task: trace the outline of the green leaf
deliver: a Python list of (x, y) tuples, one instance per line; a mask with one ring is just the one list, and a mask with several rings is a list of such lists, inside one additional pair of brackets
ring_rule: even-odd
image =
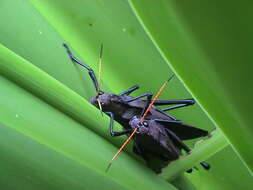
[[(137, 83), (142, 87), (134, 95), (150, 91), (154, 93), (174, 71), (178, 78), (173, 79), (160, 98), (167, 99), (178, 99), (189, 98), (193, 95), (202, 106), (196, 105), (170, 112), (170, 114), (187, 123), (210, 131), (218, 125), (234, 145), (238, 143), (231, 137), (248, 132), (242, 142), (236, 147), (240, 154), (244, 152), (243, 158), (247, 160), (251, 154), (245, 151), (247, 138), (252, 136), (248, 127), (250, 117), (244, 109), (249, 107), (243, 102), (237, 110), (236, 98), (241, 94), (237, 84), (244, 82), (243, 87), (247, 86), (248, 75), (236, 82), (237, 77), (233, 77), (233, 86), (228, 82), (231, 72), (226, 69), (229, 63), (226, 59), (229, 51), (236, 52), (231, 46), (228, 52), (223, 50), (234, 41), (233, 36), (239, 29), (230, 34), (220, 20), (222, 10), (227, 10), (226, 14), (231, 15), (227, 8), (216, 10), (210, 4), (199, 2), (205, 9), (202, 13), (193, 2), (189, 6), (184, 2), (164, 1), (152, 2), (113, 0), (104, 1), (54, 0), (37, 1), (33, 0), (2, 0), (0, 8), (0, 43), (4, 44), (0, 46), (0, 87), (2, 91), (0, 101), (0, 149), (3, 154), (0, 159), (3, 164), (0, 180), (0, 187), (7, 189), (76, 189), (84, 188), (95, 189), (176, 189), (160, 177), (168, 179), (179, 189), (206, 189), (205, 185), (215, 189), (247, 188), (252, 186), (251, 174), (245, 168), (220, 131), (215, 132), (211, 138), (198, 142), (191, 154), (171, 163), (161, 176), (157, 176), (147, 169), (136, 155), (131, 152), (131, 144), (115, 161), (108, 174), (104, 171), (109, 161), (123, 141), (124, 137), (113, 138), (108, 135), (108, 117), (102, 117), (98, 110), (87, 102), (96, 93), (87, 72), (70, 61), (62, 45), (63, 42), (67, 42), (77, 57), (93, 68), (97, 73), (98, 67), (98, 56), (100, 44), (104, 43), (104, 50), (102, 74), (102, 87), (104, 91), (118, 93)], [(211, 171), (205, 171), (201, 168), (191, 174), (181, 175), (183, 171), (205, 159), (211, 164)], [(231, 63), (242, 57), (244, 51), (248, 61), (250, 57), (242, 48), (238, 53), (229, 54)], [(205, 18), (210, 23), (210, 28), (198, 27), (198, 18)], [(214, 37), (211, 29), (219, 31), (219, 27), (226, 31), (223, 36)], [(245, 40), (236, 39), (236, 43), (243, 45)], [(245, 28), (243, 20), (238, 19), (238, 24)], [(236, 127), (234, 121), (238, 117), (240, 124)], [(230, 65), (233, 74), (237, 65)], [(188, 141), (188, 145), (192, 146), (196, 141)], [(244, 71), (246, 67), (240, 66), (240, 72)], [(246, 97), (250, 96), (250, 91), (245, 91)], [(238, 180), (236, 173), (243, 176)], [(223, 21), (230, 20), (228, 16)], [(119, 124), (115, 129), (120, 130)], [(218, 66), (223, 69), (217, 71)], [(237, 132), (240, 127), (242, 133)]]
[(175, 161), (166, 168), (161, 175), (165, 178), (169, 179), (170, 181), (177, 177), (178, 173), (186, 171), (185, 170), (185, 168), (190, 168), (197, 165), (202, 161), (214, 155), (218, 152), (225, 148), (228, 144), (221, 131), (218, 130), (211, 133), (211, 138), (204, 139), (196, 144), (194, 150), (189, 155), (182, 157), (182, 158)]
[[(130, 3), (136, 15), (146, 32), (150, 37), (158, 50), (166, 61), (180, 77), (184, 83), (212, 119), (224, 133), (230, 142), (251, 171), (253, 167), (253, 156), (249, 149), (252, 145), (253, 133), (251, 112), (250, 108), (252, 105), (250, 100), (253, 95), (253, 91), (250, 89), (252, 65), (250, 62), (253, 57), (251, 50), (253, 26), (249, 24), (253, 15), (252, 10), (252, 3), (244, 2), (239, 3), (223, 1), (197, 1), (193, 2), (185, 1), (167, 1), (163, 0), (158, 3), (154, 1), (147, 1), (144, 6), (141, 1), (133, 0), (129, 0)], [(164, 23), (156, 22), (163, 19)]]
[[(50, 187), (51, 189), (63, 187), (67, 189), (72, 188), (99, 188), (110, 189), (114, 187), (118, 189), (142, 189), (144, 184), (150, 189), (175, 189), (175, 188), (131, 158), (126, 155), (118, 159), (109, 173), (105, 172), (106, 167), (116, 148), (105, 139), (90, 130), (71, 118), (71, 114), (78, 100), (82, 98), (34, 66), (4, 47), (0, 45), (0, 70), (1, 76), (0, 84), (2, 91), (0, 100), (1, 110), (0, 109), (1, 149), (7, 154), (0, 159), (7, 164), (3, 169), (2, 175), (15, 176), (19, 179), (12, 184), (8, 185), (13, 178), (12, 176), (5, 181), (3, 177), (1, 181), (2, 186), (16, 188), (23, 184), (26, 189)], [(93, 109), (99, 113), (93, 106), (89, 104), (83, 99), (83, 108), (88, 111), (82, 120), (88, 121)], [(58, 111), (66, 108), (71, 108), (68, 115)], [(39, 187), (39, 183), (46, 183), (50, 181), (46, 186)], [(65, 104), (60, 105), (61, 99), (65, 99)], [(12, 163), (18, 166), (13, 168)], [(23, 171), (18, 171), (20, 167)], [(56, 183), (51, 182), (52, 179)]]

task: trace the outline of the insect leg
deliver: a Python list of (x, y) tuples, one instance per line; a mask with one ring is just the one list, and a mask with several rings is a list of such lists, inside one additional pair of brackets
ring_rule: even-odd
[(194, 99), (187, 99), (183, 100), (156, 100), (154, 103), (154, 105), (158, 106), (161, 105), (167, 105), (180, 104), (175, 106), (173, 106), (168, 108), (160, 109), (163, 111), (167, 111), (183, 107), (187, 106), (192, 105), (196, 102), (195, 101)]
[(196, 102), (195, 101), (194, 99), (190, 99), (176, 100), (163, 100), (157, 99), (156, 101), (155, 99), (154, 105), (158, 105), (157, 106), (162, 105), (166, 105), (181, 104), (185, 104), (192, 105)]
[(209, 170), (211, 166), (206, 162), (202, 161), (204, 162), (200, 162), (200, 164), (204, 169)]
[(139, 88), (139, 86), (137, 85), (135, 85), (130, 88), (120, 93), (119, 96), (128, 95)]
[(143, 110), (142, 109), (141, 117), (143, 117), (143, 116), (151, 103), (153, 94), (150, 93), (147, 97), (146, 105), (145, 106)]
[(114, 116), (112, 112), (105, 112), (110, 118), (110, 123), (109, 132), (111, 136), (119, 136), (127, 134), (131, 132), (133, 130), (131, 129), (127, 129), (123, 131), (118, 132), (114, 132), (113, 130), (113, 126)]
[(141, 95), (140, 95), (136, 97), (132, 98), (128, 100), (125, 101), (127, 102), (131, 102), (144, 97), (147, 96), (153, 95), (150, 93), (146, 93)]
[(167, 111), (179, 108), (191, 105), (189, 104), (182, 104), (175, 106), (163, 109), (160, 110), (164, 111)]
[[(180, 147), (188, 153), (186, 154), (189, 154), (191, 150), (190, 149), (190, 148), (179, 139), (179, 137), (171, 131), (169, 129), (165, 128), (165, 129), (169, 135), (175, 142), (175, 143), (179, 145), (179, 147)], [(200, 165), (205, 169), (208, 170), (210, 169), (210, 165), (206, 162), (202, 161), (201, 163), (200, 161)], [(191, 170), (187, 170), (188, 172)]]
[(93, 70), (88, 66), (77, 59), (73, 54), (70, 49), (67, 45), (67, 44), (64, 43), (63, 45), (66, 49), (67, 53), (69, 57), (73, 63), (76, 63), (80, 65), (86, 69), (87, 69), (90, 77), (97, 92), (99, 92), (99, 86), (97, 80), (97, 79)]

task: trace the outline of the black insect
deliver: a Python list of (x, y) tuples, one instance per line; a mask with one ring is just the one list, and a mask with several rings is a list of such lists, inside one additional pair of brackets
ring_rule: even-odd
[[(162, 168), (166, 167), (170, 162), (179, 158), (182, 154), (181, 150), (185, 150), (188, 155), (191, 150), (187, 145), (181, 141), (191, 139), (187, 133), (199, 133), (199, 129), (185, 124), (181, 122), (175, 121), (171, 121), (160, 119), (141, 120), (141, 117), (134, 116), (129, 123), (132, 129), (138, 128), (134, 136), (133, 135), (134, 143), (133, 151), (140, 156), (146, 161), (148, 167), (157, 173), (160, 173)], [(209, 169), (211, 167), (205, 161), (200, 163), (205, 169)], [(190, 168), (188, 171), (189, 172), (193, 171)]]
[[(112, 120), (116, 120), (118, 122), (127, 129), (129, 129), (129, 122), (134, 116), (138, 115), (142, 115), (143, 110), (148, 106), (152, 98), (152, 93), (147, 93), (140, 95), (136, 97), (128, 96), (140, 87), (136, 85), (118, 94), (106, 93), (100, 90), (98, 82), (94, 72), (90, 67), (85, 64), (80, 62), (72, 53), (66, 44), (63, 44), (66, 49), (69, 56), (72, 62), (76, 63), (87, 69), (91, 79), (93, 83), (97, 93), (97, 95), (92, 97), (90, 101), (93, 105), (99, 108), (99, 103), (100, 103), (103, 111), (109, 115)], [(156, 119), (173, 120), (177, 120), (164, 112), (186, 106), (192, 105), (195, 103), (194, 99), (186, 99), (184, 100), (156, 100), (154, 103), (155, 106), (168, 105), (176, 105), (171, 107), (163, 109), (159, 109), (153, 106), (150, 110), (148, 115), (145, 117), (148, 119)], [(112, 130), (109, 131), (112, 136), (117, 136), (119, 135), (126, 134), (130, 131), (128, 130), (121, 132), (115, 132)], [(207, 132), (203, 130), (199, 130), (201, 131), (197, 134), (191, 134), (191, 136), (206, 136)], [(102, 55), (102, 49), (101, 47), (100, 58)], [(146, 97), (146, 100), (140, 99)]]
[[(181, 140), (187, 140), (196, 138), (201, 136), (205, 133), (208, 134), (207, 131), (188, 125), (180, 121), (167, 118), (168, 119), (144, 119), (150, 114), (149, 110), (151, 110), (153, 102), (152, 103), (150, 98), (147, 101), (148, 106), (144, 108), (141, 115), (137, 116), (137, 115), (130, 119), (129, 124), (130, 128), (127, 128), (123, 131), (128, 131), (127, 134), (133, 135), (134, 142), (133, 151), (138, 155), (142, 157), (146, 162), (148, 167), (157, 173), (160, 173), (162, 168), (166, 167), (170, 162), (179, 158), (182, 154), (181, 150), (183, 150), (188, 154), (191, 152), (190, 148)], [(210, 167), (209, 164), (205, 162), (200, 163), (207, 171)], [(111, 116), (110, 125), (110, 131), (113, 132), (113, 119)], [(112, 160), (114, 160), (116, 155), (118, 155), (118, 151), (114, 156)], [(192, 168), (186, 171), (191, 172)], [(108, 166), (108, 169), (111, 165), (111, 162)], [(196, 167), (193, 168), (197, 169)]]
[[(98, 108), (101, 107), (103, 112), (107, 114), (110, 118), (110, 126), (109, 131), (111, 136), (118, 136), (128, 134), (132, 131), (132, 125), (130, 125), (131, 121), (137, 116), (142, 116), (144, 112), (148, 107), (152, 99), (152, 93), (145, 93), (136, 97), (128, 96), (140, 87), (136, 85), (118, 94), (106, 93), (101, 90), (94, 72), (91, 68), (77, 59), (72, 53), (67, 45), (63, 44), (66, 49), (69, 56), (73, 63), (76, 63), (87, 69), (94, 86), (97, 93), (95, 97), (94, 95), (89, 102)], [(194, 99), (186, 99), (182, 100), (156, 100), (151, 108), (145, 117), (146, 121), (151, 122), (155, 122), (158, 127), (162, 121), (166, 122), (171, 125), (173, 123), (174, 128), (178, 128), (175, 132), (176, 136), (181, 137), (185, 137), (181, 140), (192, 139), (208, 135), (207, 131), (197, 128), (189, 126), (189, 127), (177, 120), (173, 117), (165, 113), (165, 111), (169, 111), (175, 109), (191, 105), (195, 103)], [(113, 121), (115, 120), (118, 122), (124, 127), (124, 131), (117, 132), (113, 130)], [(151, 167), (154, 171), (158, 171), (167, 163), (159, 163), (163, 165)], [(154, 106), (160, 106), (163, 105), (174, 105), (164, 109), (159, 109)], [(133, 151), (140, 155), (145, 155), (138, 150), (138, 146), (135, 146)], [(102, 52), (103, 48), (101, 45), (100, 60), (102, 57)], [(181, 147), (177, 147), (177, 143), (173, 142), (176, 148), (181, 149)], [(168, 134), (163, 126), (164, 132), (163, 134)], [(159, 144), (156, 148), (162, 148)], [(141, 99), (145, 97), (147, 99)], [(145, 160), (145, 156), (142, 156)], [(160, 120), (160, 123), (157, 121)], [(164, 126), (166, 125), (162, 124)]]

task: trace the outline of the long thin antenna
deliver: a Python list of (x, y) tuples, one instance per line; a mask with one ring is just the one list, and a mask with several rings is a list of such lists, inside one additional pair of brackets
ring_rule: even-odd
[(103, 48), (103, 44), (101, 44), (101, 46), (99, 56), (99, 68), (98, 72), (99, 76), (98, 74), (98, 80), (99, 88), (100, 90), (102, 85), (101, 84), (101, 80), (102, 66), (102, 60)]
[(154, 103), (160, 95), (168, 83), (174, 76), (174, 73), (169, 79), (164, 82), (164, 83), (160, 88), (156, 94), (154, 98), (151, 102), (149, 106), (146, 110), (142, 117), (141, 116), (141, 121), (143, 121), (149, 111), (153, 105)]
[[(165, 81), (156, 94), (154, 98), (145, 112), (141, 118), (141, 122), (143, 121), (149, 111), (156, 100), (160, 95), (165, 88), (168, 83), (174, 76), (174, 73), (169, 79)], [(112, 158), (110, 162), (107, 167), (106, 172), (108, 171), (112, 164), (112, 162), (119, 154), (131, 139), (136, 132), (137, 130), (137, 128), (135, 128), (131, 134), (122, 145), (115, 154)]]
[(107, 170), (106, 168), (106, 173), (108, 171), (112, 164), (112, 162), (119, 154), (122, 150), (127, 144), (131, 139), (133, 135), (134, 135), (137, 130), (137, 128), (135, 128), (133, 132), (131, 134), (126, 140), (123, 144), (118, 150), (112, 158), (109, 164), (108, 165)]
[(101, 46), (99, 54), (99, 63), (98, 78), (98, 84), (97, 99), (98, 103), (100, 111), (101, 111), (101, 115), (103, 116), (103, 112), (100, 100), (99, 99), (99, 94), (102, 84), (101, 85), (101, 80), (102, 64), (102, 58), (103, 48), (103, 44), (101, 44)]

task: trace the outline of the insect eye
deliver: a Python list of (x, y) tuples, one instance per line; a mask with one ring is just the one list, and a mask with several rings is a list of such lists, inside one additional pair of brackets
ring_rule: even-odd
[(145, 120), (142, 124), (146, 127), (148, 127), (148, 124)]

